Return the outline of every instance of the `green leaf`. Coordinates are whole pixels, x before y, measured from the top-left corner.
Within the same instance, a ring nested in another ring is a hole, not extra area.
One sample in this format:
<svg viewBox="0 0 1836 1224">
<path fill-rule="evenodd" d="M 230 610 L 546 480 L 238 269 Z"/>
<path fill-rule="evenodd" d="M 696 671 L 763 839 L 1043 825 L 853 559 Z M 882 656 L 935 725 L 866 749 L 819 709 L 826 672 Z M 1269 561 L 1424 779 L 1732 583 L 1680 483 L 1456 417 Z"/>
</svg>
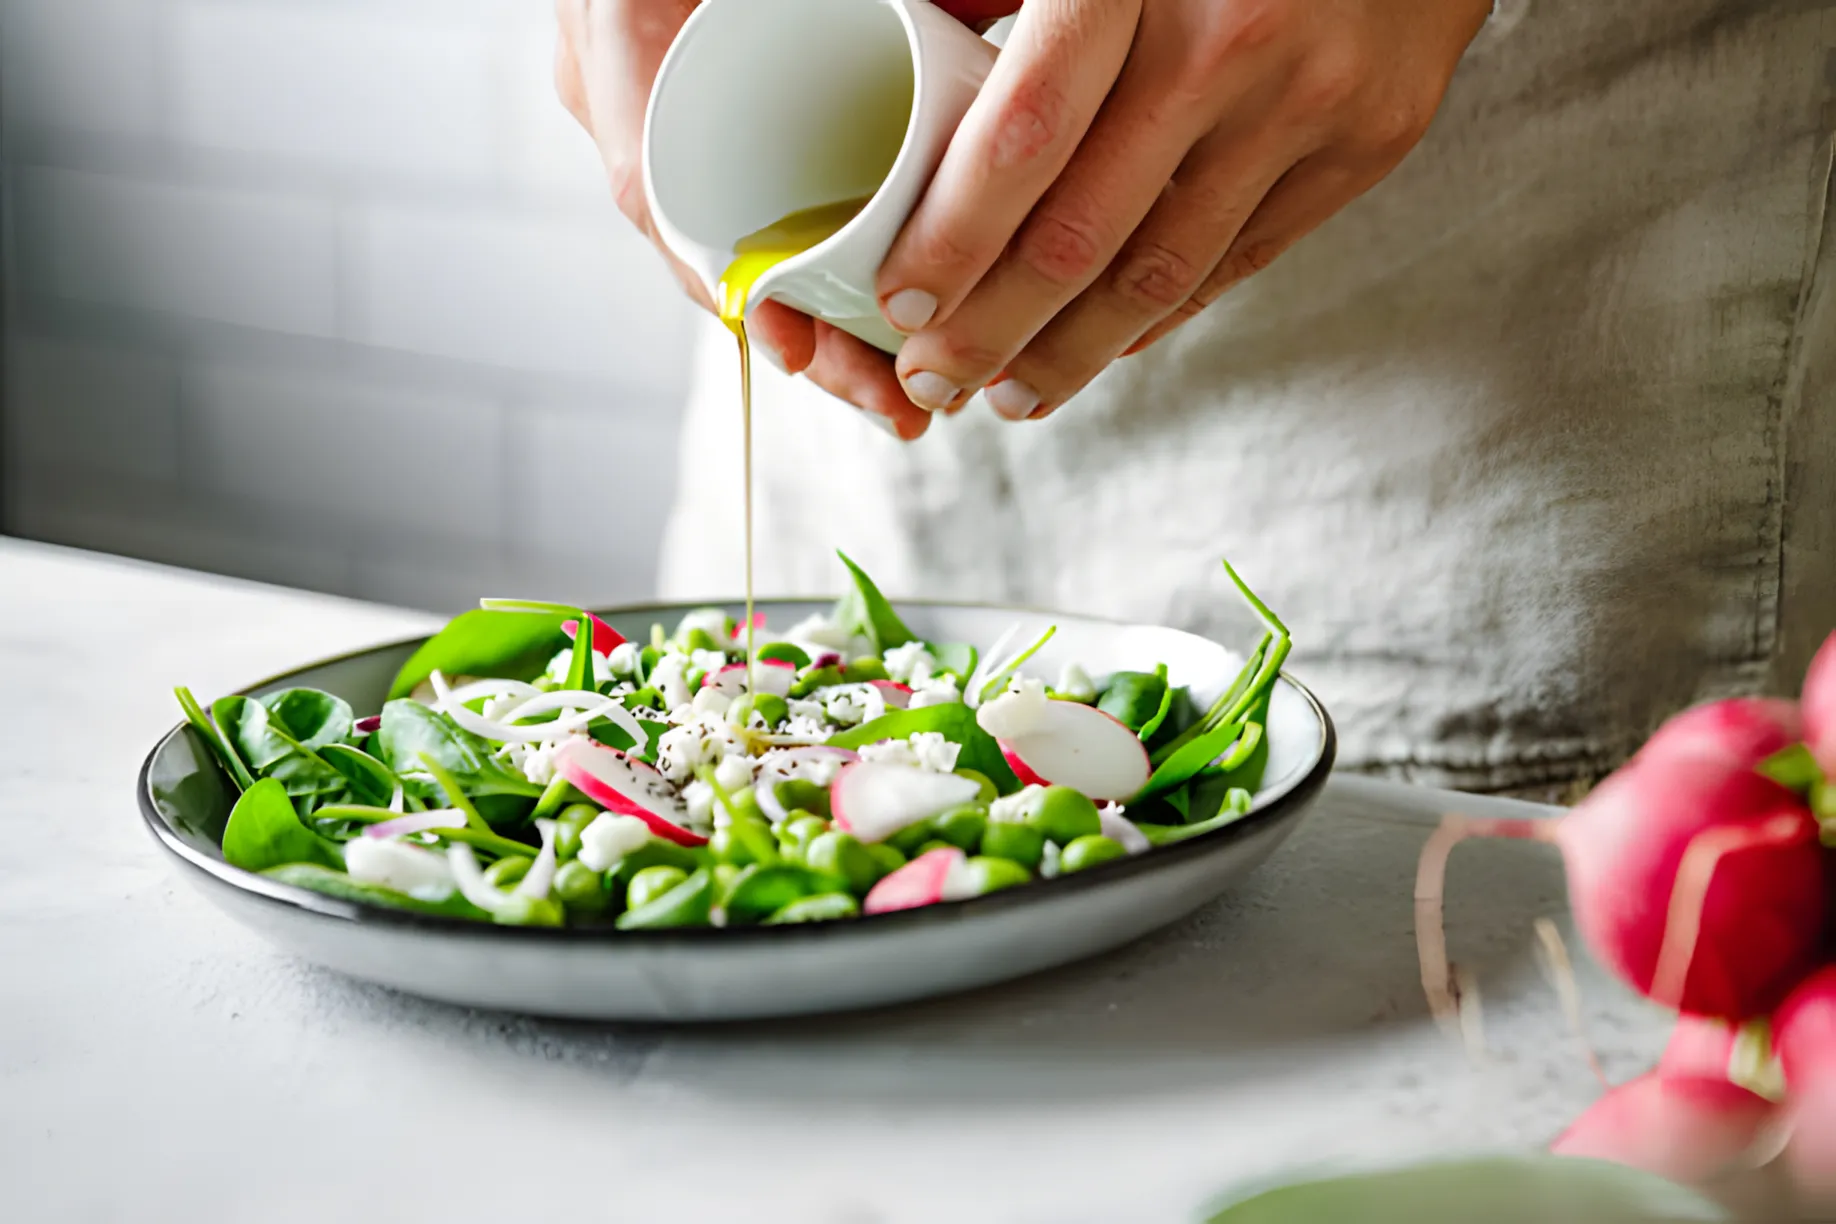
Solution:
<svg viewBox="0 0 1836 1224">
<path fill-rule="evenodd" d="M 852 749 L 889 739 L 905 739 L 920 732 L 936 732 L 962 747 L 957 762 L 959 767 L 974 770 L 988 777 L 1002 794 L 1012 794 L 1020 789 L 1019 781 L 1007 763 L 996 740 L 980 727 L 973 712 L 961 703 L 949 703 L 913 709 L 890 711 L 883 716 L 829 738 L 828 744 Z"/>
<path fill-rule="evenodd" d="M 437 669 L 449 677 L 468 675 L 530 680 L 541 674 L 554 654 L 568 644 L 560 623 L 577 615 L 574 610 L 516 611 L 482 608 L 461 614 L 426 642 L 408 660 L 392 682 L 389 698 L 406 697 Z"/>
<path fill-rule="evenodd" d="M 1253 801 L 1249 792 L 1229 785 L 1220 779 L 1196 781 L 1192 786 L 1169 797 L 1170 802 L 1189 823 L 1178 825 L 1161 825 L 1137 822 L 1137 826 L 1153 846 L 1169 845 L 1208 833 L 1238 821 L 1250 811 Z"/>
<path fill-rule="evenodd" d="M 915 640 L 915 636 L 899 617 L 871 579 L 849 558 L 838 550 L 838 555 L 852 576 L 855 589 L 839 601 L 834 612 L 834 619 L 841 625 L 869 638 L 877 655 Z"/>
<path fill-rule="evenodd" d="M 344 700 L 324 691 L 307 688 L 294 688 L 263 696 L 259 701 L 282 731 L 308 749 L 316 750 L 330 744 L 344 742 L 352 735 L 355 719 L 351 707 Z"/>
<path fill-rule="evenodd" d="M 450 806 L 457 809 L 465 816 L 467 827 L 473 831 L 490 833 L 490 827 L 470 801 L 457 777 L 429 755 L 424 753 L 420 756 L 420 763 L 434 778 L 445 794 Z"/>
<path fill-rule="evenodd" d="M 575 615 L 576 629 L 568 672 L 564 682 L 564 688 L 569 691 L 591 691 L 595 689 L 592 642 L 593 636 L 591 618 L 582 610 Z"/>
<path fill-rule="evenodd" d="M 1755 768 L 1759 773 L 1786 788 L 1802 795 L 1808 793 L 1814 785 L 1823 780 L 1822 770 L 1806 745 L 1798 743 L 1783 749 L 1759 763 Z"/>
<path fill-rule="evenodd" d="M 207 715 L 188 688 L 181 686 L 174 690 L 186 718 L 193 730 L 208 746 L 239 791 L 245 790 L 254 783 L 253 777 L 220 726 Z"/>
<path fill-rule="evenodd" d="M 236 782 L 220 764 L 222 758 L 207 736 L 189 723 L 176 738 L 154 757 L 148 775 L 149 789 L 156 808 L 173 826 L 185 832 L 200 845 L 219 846 L 229 813 L 241 792 Z"/>
<path fill-rule="evenodd" d="M 291 863 L 315 863 L 342 871 L 344 862 L 337 847 L 312 833 L 300 821 L 283 785 L 272 779 L 260 779 L 244 792 L 232 811 L 222 841 L 223 859 L 233 866 L 256 872 Z"/>
<path fill-rule="evenodd" d="M 944 643 L 931 646 L 930 650 L 936 663 L 936 670 L 949 672 L 955 675 L 960 686 L 966 683 L 975 670 L 979 657 L 977 649 L 974 645 L 966 643 Z"/>
<path fill-rule="evenodd" d="M 1165 665 L 1161 663 L 1153 673 L 1122 671 L 1110 676 L 1097 702 L 1097 708 L 1121 722 L 1145 741 L 1151 734 L 1150 723 L 1156 730 L 1170 705 L 1171 693 Z"/>
<path fill-rule="evenodd" d="M 1538 1154 L 1471 1158 L 1390 1170 L 1330 1177 L 1257 1192 L 1209 1215 L 1208 1224 L 1387 1224 L 1391 1221 L 1483 1221 L 1488 1224 L 1677 1224 L 1684 1221 L 1729 1222 L 1734 1216 L 1708 1198 L 1651 1174 L 1609 1162 Z"/>
<path fill-rule="evenodd" d="M 1291 636 L 1288 629 L 1281 621 L 1250 588 L 1227 559 L 1222 559 L 1222 563 L 1231 581 L 1241 596 L 1249 605 L 1271 634 L 1280 638 L 1287 638 Z"/>
<path fill-rule="evenodd" d="M 1190 739 L 1155 768 L 1149 780 L 1138 795 L 1136 801 L 1160 795 L 1183 785 L 1232 750 L 1233 745 L 1247 741 L 1250 734 L 1247 723 L 1219 725 Z M 1259 741 L 1260 728 L 1254 733 Z"/>
<path fill-rule="evenodd" d="M 979 689 L 979 700 L 985 702 L 991 699 L 990 694 L 999 694 L 1013 675 L 1055 636 L 1057 627 L 1052 625 L 1026 649 L 1004 663 L 999 671 L 982 683 Z"/>
<path fill-rule="evenodd" d="M 512 772 L 493 759 L 491 746 L 430 708 L 410 699 L 388 701 L 383 710 L 378 742 L 385 761 L 399 774 L 422 771 L 421 758 L 427 757 L 455 776 L 474 800 L 480 795 L 509 795 L 533 799 L 541 795 L 543 788 Z"/>
<path fill-rule="evenodd" d="M 266 702 L 237 695 L 221 699 L 212 706 L 212 717 L 232 736 L 238 752 L 256 775 L 277 780 L 295 798 L 340 796 L 348 787 L 342 775 L 303 741 L 289 732 L 281 716 L 270 710 Z M 316 731 L 322 724 L 311 723 Z"/>
<path fill-rule="evenodd" d="M 293 863 L 265 870 L 261 874 L 277 881 L 344 900 L 433 915 L 487 921 L 491 920 L 491 915 L 473 905 L 457 892 L 441 902 L 424 901 L 382 886 L 356 881 L 345 873 L 306 863 Z"/>
<path fill-rule="evenodd" d="M 354 797 L 363 802 L 380 806 L 388 804 L 400 779 L 389 767 L 376 758 L 358 749 L 342 744 L 330 744 L 320 750 L 319 755 L 345 779 Z"/>
</svg>

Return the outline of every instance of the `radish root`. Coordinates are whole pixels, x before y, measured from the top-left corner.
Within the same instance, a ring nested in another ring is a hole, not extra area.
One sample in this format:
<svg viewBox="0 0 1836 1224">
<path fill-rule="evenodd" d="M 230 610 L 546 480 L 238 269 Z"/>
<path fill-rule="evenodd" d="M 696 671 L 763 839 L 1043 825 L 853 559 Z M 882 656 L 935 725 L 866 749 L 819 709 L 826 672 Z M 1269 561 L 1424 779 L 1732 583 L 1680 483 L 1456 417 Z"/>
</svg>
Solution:
<svg viewBox="0 0 1836 1224">
<path fill-rule="evenodd" d="M 1454 983 L 1452 967 L 1448 960 L 1444 924 L 1444 885 L 1447 861 L 1454 847 L 1471 838 L 1531 840 L 1554 843 L 1559 819 L 1484 819 L 1448 813 L 1427 841 L 1420 854 L 1415 890 L 1415 923 L 1422 984 L 1432 1016 L 1447 1035 L 1460 1039 L 1465 1033 L 1459 991 Z"/>
<path fill-rule="evenodd" d="M 1557 993 L 1566 1021 L 1590 1069 L 1605 1090 L 1613 1087 L 1587 1035 L 1578 985 L 1565 944 L 1555 923 L 1547 918 L 1540 918 L 1534 923 L 1542 955 L 1543 967 L 1550 984 Z"/>
<path fill-rule="evenodd" d="M 1650 998 L 1667 1006 L 1679 1008 L 1700 937 L 1707 895 L 1720 861 L 1728 855 L 1751 849 L 1790 845 L 1805 838 L 1807 826 L 1797 814 L 1778 815 L 1754 825 L 1724 825 L 1707 829 L 1693 836 L 1680 860 L 1668 905 L 1664 937 L 1652 979 Z"/>
</svg>

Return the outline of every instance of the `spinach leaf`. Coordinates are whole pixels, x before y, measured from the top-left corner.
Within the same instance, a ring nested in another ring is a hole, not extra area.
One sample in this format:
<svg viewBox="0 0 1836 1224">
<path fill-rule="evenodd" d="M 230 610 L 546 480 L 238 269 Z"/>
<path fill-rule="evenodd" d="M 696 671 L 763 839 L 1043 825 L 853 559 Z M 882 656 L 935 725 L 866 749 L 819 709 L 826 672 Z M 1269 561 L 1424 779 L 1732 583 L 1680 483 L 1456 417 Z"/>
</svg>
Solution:
<svg viewBox="0 0 1836 1224">
<path fill-rule="evenodd" d="M 1153 846 L 1164 846 L 1196 837 L 1236 822 L 1250 811 L 1252 798 L 1248 791 L 1226 786 L 1219 795 L 1195 794 L 1188 799 L 1188 818 L 1196 818 L 1195 822 L 1182 825 L 1158 825 L 1138 822 L 1137 827 Z"/>
<path fill-rule="evenodd" d="M 833 615 L 835 621 L 852 632 L 865 635 L 873 645 L 874 653 L 883 654 L 886 650 L 914 641 L 915 636 L 899 617 L 871 579 L 850 558 L 838 551 L 839 556 L 853 577 L 854 589 L 836 604 Z"/>
<path fill-rule="evenodd" d="M 384 707 L 377 741 L 386 763 L 399 775 L 426 772 L 422 757 L 436 762 L 456 779 L 485 820 L 494 825 L 508 825 L 524 819 L 543 789 L 495 760 L 490 745 L 423 704 L 406 698 L 388 702 Z"/>
<path fill-rule="evenodd" d="M 966 685 L 977 666 L 979 656 L 976 646 L 966 643 L 945 643 L 930 646 L 930 650 L 936 662 L 936 669 L 941 672 L 948 672 L 956 676 L 959 686 Z"/>
<path fill-rule="evenodd" d="M 238 785 L 218 763 L 222 758 L 195 725 L 187 725 L 177 738 L 155 757 L 147 778 L 155 807 L 166 819 L 200 845 L 219 846 L 229 813 L 240 793 Z"/>
<path fill-rule="evenodd" d="M 460 614 L 426 642 L 405 663 L 390 687 L 390 699 L 407 696 L 437 669 L 447 676 L 472 675 L 528 680 L 540 675 L 556 652 L 567 645 L 567 639 L 560 627 L 563 621 L 577 616 L 577 612 L 556 610 L 536 612 L 480 608 Z"/>
<path fill-rule="evenodd" d="M 1171 697 L 1165 665 L 1161 663 L 1153 673 L 1122 671 L 1110 676 L 1096 704 L 1098 709 L 1114 718 L 1146 740 L 1164 719 Z"/>
<path fill-rule="evenodd" d="M 828 744 L 852 749 L 889 739 L 905 739 L 920 732 L 936 732 L 962 747 L 957 762 L 959 767 L 977 771 L 990 779 L 1001 794 L 1010 794 L 1020 790 L 1020 784 L 1006 760 L 997 741 L 979 726 L 972 710 L 960 703 L 949 703 L 913 709 L 890 711 L 883 716 L 828 738 Z"/>
<path fill-rule="evenodd" d="M 260 703 L 285 733 L 308 749 L 316 750 L 329 744 L 344 742 L 352 735 L 355 719 L 351 707 L 340 698 L 319 690 L 304 688 L 293 688 L 261 697 Z"/>
<path fill-rule="evenodd" d="M 212 706 L 213 717 L 232 735 L 240 755 L 255 774 L 281 782 L 290 796 L 297 798 L 340 795 L 348 788 L 343 776 L 313 750 L 287 730 L 281 720 L 262 701 L 238 696 L 222 698 Z"/>
<path fill-rule="evenodd" d="M 343 871 L 343 859 L 339 849 L 302 826 L 284 787 L 275 779 L 263 778 L 246 790 L 230 814 L 222 842 L 223 859 L 233 866 L 256 872 L 291 863 L 313 863 Z"/>
<path fill-rule="evenodd" d="M 232 745 L 221 726 L 205 713 L 188 687 L 179 686 L 175 692 L 187 721 L 198 736 L 203 739 L 238 789 L 245 790 L 254 783 L 253 776 Z"/>
<path fill-rule="evenodd" d="M 1005 689 L 1009 680 L 1019 671 L 1020 667 L 1049 642 L 1056 634 L 1056 624 L 1048 627 L 1044 634 L 1023 651 L 1002 663 L 998 671 L 980 684 L 978 701 L 985 702 L 991 700 Z M 965 691 L 966 700 L 970 695 Z"/>
<path fill-rule="evenodd" d="M 306 863 L 293 863 L 265 870 L 261 874 L 280 882 L 341 899 L 427 914 L 488 921 L 491 916 L 468 901 L 457 892 L 440 902 L 424 901 L 382 886 L 356 881 L 345 873 Z"/>
<path fill-rule="evenodd" d="M 389 767 L 367 753 L 344 744 L 330 744 L 321 749 L 319 755 L 344 778 L 357 802 L 378 806 L 386 806 L 393 796 L 395 787 L 402 782 Z"/>
</svg>

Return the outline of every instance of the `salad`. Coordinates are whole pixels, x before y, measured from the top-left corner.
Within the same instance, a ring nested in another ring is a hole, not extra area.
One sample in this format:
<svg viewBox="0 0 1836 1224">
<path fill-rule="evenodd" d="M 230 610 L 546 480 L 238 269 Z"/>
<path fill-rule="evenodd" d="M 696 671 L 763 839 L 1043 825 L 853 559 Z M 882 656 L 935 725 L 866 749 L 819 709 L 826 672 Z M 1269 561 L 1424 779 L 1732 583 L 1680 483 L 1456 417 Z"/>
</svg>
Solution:
<svg viewBox="0 0 1836 1224">
<path fill-rule="evenodd" d="M 1289 647 L 1288 631 L 1225 563 L 1232 580 L 1267 628 L 1235 682 L 1205 710 L 1160 667 L 1094 677 L 1072 663 L 1049 683 L 1025 668 L 1055 631 L 1022 641 L 1018 625 L 989 646 L 918 639 L 863 571 L 843 556 L 854 586 L 829 612 L 780 629 L 706 608 L 634 642 L 581 608 L 495 599 L 457 617 L 406 661 L 381 712 L 360 717 L 340 696 L 306 687 L 200 705 L 186 688 L 176 691 L 188 720 L 239 794 L 220 838 L 228 864 L 324 894 L 417 912 L 512 925 L 614 927 L 625 930 L 827 921 L 963 899 L 1083 870 L 1221 828 L 1247 814 L 1268 754 L 1264 731 L 1271 691 Z"/>
</svg>

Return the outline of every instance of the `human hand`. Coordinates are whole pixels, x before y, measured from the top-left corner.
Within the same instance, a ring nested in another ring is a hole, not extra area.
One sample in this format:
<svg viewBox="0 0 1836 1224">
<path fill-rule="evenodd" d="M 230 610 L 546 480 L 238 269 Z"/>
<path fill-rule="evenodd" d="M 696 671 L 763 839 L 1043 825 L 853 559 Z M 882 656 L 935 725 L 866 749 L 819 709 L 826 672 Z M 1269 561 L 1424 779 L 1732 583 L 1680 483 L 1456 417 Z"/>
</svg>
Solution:
<svg viewBox="0 0 1836 1224">
<path fill-rule="evenodd" d="M 564 104 L 595 140 L 619 209 L 656 245 L 689 295 L 711 313 L 715 308 L 698 276 L 673 256 L 661 239 L 647 207 L 642 166 L 643 127 L 650 90 L 666 51 L 700 0 L 556 0 L 559 34 L 555 69 L 557 90 Z M 792 373 L 803 373 L 819 385 L 864 411 L 877 424 L 907 441 L 921 435 L 929 425 L 930 414 L 913 405 L 902 390 L 885 355 L 856 338 L 779 303 L 766 300 L 749 312 L 748 330 L 755 349 Z"/>
<path fill-rule="evenodd" d="M 887 320 L 909 336 L 895 369 L 914 404 L 953 412 L 981 387 L 997 413 L 1011 420 L 1043 417 L 1064 403 L 1115 359 L 1159 340 L 1372 186 L 1396 166 L 1426 131 L 1462 53 L 1490 13 L 1492 0 L 1028 0 L 987 84 L 952 142 L 937 174 L 879 273 L 878 290 Z M 988 0 L 953 0 L 966 19 L 1017 7 Z"/>
</svg>

